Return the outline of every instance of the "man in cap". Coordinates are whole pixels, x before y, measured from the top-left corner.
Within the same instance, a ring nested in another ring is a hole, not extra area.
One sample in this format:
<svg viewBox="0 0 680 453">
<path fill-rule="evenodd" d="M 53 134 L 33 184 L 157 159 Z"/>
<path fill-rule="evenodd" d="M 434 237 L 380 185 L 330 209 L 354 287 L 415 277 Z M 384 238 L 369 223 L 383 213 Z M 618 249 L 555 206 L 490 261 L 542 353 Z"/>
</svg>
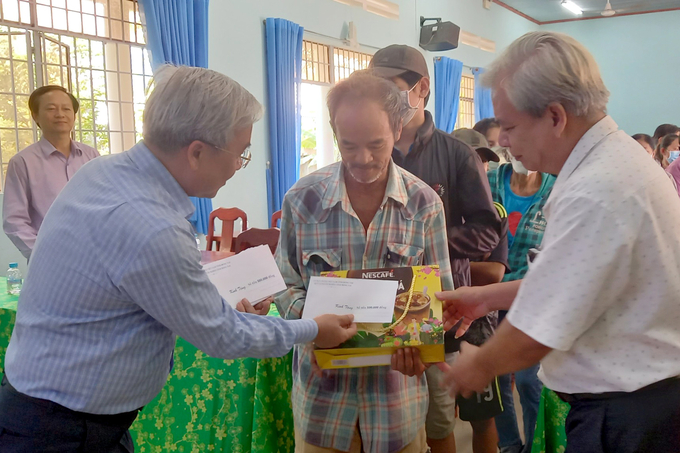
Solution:
<svg viewBox="0 0 680 453">
<path fill-rule="evenodd" d="M 492 252 L 499 242 L 501 231 L 501 222 L 492 202 L 487 179 L 481 161 L 475 152 L 463 142 L 436 128 L 431 114 L 425 110 L 430 94 L 430 82 L 427 64 L 422 54 L 414 48 L 403 45 L 392 45 L 378 51 L 372 59 L 370 67 L 376 74 L 393 81 L 401 91 L 403 106 L 401 137 L 396 141 L 392 157 L 395 163 L 418 177 L 433 188 L 441 198 L 445 209 L 449 250 L 453 280 L 456 288 L 470 285 L 470 259 L 480 259 Z M 455 451 L 455 442 L 453 432 L 455 420 L 455 401 L 439 383 L 440 369 L 431 366 L 427 372 L 430 402 L 426 426 L 429 444 L 433 453 Z M 453 360 L 460 343 L 452 331 L 445 339 L 445 345 L 449 360 Z"/>
<path fill-rule="evenodd" d="M 500 163 L 500 158 L 489 146 L 489 144 L 485 136 L 479 132 L 472 129 L 462 128 L 454 131 L 452 135 L 471 146 L 476 151 L 482 162 L 485 172 L 489 172 L 489 162 Z"/>
</svg>

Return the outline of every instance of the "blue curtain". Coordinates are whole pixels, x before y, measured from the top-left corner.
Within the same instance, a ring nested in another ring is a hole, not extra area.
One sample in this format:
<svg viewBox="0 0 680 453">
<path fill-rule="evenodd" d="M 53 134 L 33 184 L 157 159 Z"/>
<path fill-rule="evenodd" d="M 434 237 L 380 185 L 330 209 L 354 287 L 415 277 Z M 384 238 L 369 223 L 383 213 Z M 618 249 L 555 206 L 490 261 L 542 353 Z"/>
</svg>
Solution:
<svg viewBox="0 0 680 453">
<path fill-rule="evenodd" d="M 269 216 L 281 208 L 284 195 L 299 178 L 301 135 L 301 120 L 299 96 L 301 84 L 303 27 L 284 19 L 267 18 L 265 27 L 267 75 L 268 115 L 270 146 L 270 162 L 266 171 L 267 181 Z"/>
<path fill-rule="evenodd" d="M 435 124 L 437 128 L 449 133 L 454 130 L 458 115 L 460 90 L 463 68 L 463 62 L 445 57 L 436 57 L 434 65 L 435 85 Z"/>
<path fill-rule="evenodd" d="M 150 55 L 151 64 L 154 71 L 163 64 L 168 63 L 179 65 L 202 67 L 208 67 L 208 8 L 209 0 L 139 0 L 141 17 L 145 27 L 147 47 Z M 198 233 L 207 234 L 209 216 L 212 210 L 212 199 L 190 197 L 196 208 L 193 216 L 189 219 Z"/>
<path fill-rule="evenodd" d="M 475 81 L 474 98 L 475 120 L 477 122 L 482 120 L 482 119 L 494 117 L 494 113 L 492 101 L 492 94 L 491 89 L 483 86 L 480 81 L 481 75 L 486 71 L 482 68 L 474 68 L 473 71 Z"/>
</svg>

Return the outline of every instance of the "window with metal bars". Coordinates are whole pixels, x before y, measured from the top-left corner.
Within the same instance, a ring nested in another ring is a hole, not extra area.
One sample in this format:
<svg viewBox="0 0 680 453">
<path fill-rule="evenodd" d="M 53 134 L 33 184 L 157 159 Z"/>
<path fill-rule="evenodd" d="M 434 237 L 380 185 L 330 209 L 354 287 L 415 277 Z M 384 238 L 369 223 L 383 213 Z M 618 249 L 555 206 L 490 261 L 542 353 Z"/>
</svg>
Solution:
<svg viewBox="0 0 680 453">
<path fill-rule="evenodd" d="M 373 55 L 352 50 L 341 48 L 306 40 L 303 43 L 302 61 L 302 82 L 332 85 L 339 81 L 348 77 L 354 71 L 368 68 Z"/>
<path fill-rule="evenodd" d="M 35 88 L 51 84 L 61 85 L 73 93 L 80 103 L 80 109 L 77 115 L 73 138 L 94 147 L 102 154 L 121 152 L 131 147 L 141 138 L 143 108 L 152 74 L 144 42 L 137 1 L 127 0 L 0 0 L 0 166 L 0 187 L 3 187 L 8 162 L 13 155 L 39 139 L 39 130 L 32 120 L 28 105 L 28 97 Z"/>
<path fill-rule="evenodd" d="M 463 128 L 471 128 L 475 125 L 474 104 L 474 77 L 469 75 L 462 75 L 459 101 L 459 105 L 458 118 L 456 124 L 456 129 Z"/>
<path fill-rule="evenodd" d="M 330 68 L 331 64 L 329 56 L 329 51 L 330 47 L 324 44 L 308 41 L 303 41 L 302 64 L 302 80 L 306 82 L 313 82 L 327 84 L 331 84 L 331 72 Z"/>
<path fill-rule="evenodd" d="M 336 82 L 344 79 L 350 76 L 354 71 L 367 69 L 372 58 L 372 55 L 350 50 L 339 48 L 333 48 L 334 62 L 334 73 Z"/>
<path fill-rule="evenodd" d="M 303 82 L 301 89 L 301 126 L 300 175 L 304 176 L 326 165 L 339 160 L 339 153 L 329 121 L 325 100 L 331 86 L 337 82 L 346 78 L 354 71 L 367 68 L 373 55 L 311 41 L 303 40 L 303 60 L 301 77 Z"/>
</svg>

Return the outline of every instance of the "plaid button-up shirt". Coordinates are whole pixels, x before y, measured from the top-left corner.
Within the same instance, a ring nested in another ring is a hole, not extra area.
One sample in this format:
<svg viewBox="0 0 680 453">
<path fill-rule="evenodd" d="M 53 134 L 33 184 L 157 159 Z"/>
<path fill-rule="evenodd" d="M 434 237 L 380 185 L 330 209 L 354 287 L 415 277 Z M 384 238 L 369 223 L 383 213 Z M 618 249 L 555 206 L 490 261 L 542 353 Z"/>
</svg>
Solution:
<svg viewBox="0 0 680 453">
<path fill-rule="evenodd" d="M 556 179 L 553 175 L 543 173 L 541 186 L 537 192 L 535 201 L 522 217 L 516 230 L 514 240 L 508 254 L 508 263 L 510 270 L 506 272 L 503 281 L 515 281 L 523 278 L 528 269 L 527 255 L 530 249 L 539 247 L 543 239 L 547 223 L 543 213 L 543 209 L 549 197 Z M 500 165 L 497 169 L 490 171 L 488 175 L 493 201 L 505 205 L 505 180 L 507 173 L 512 172 L 512 165 L 507 163 Z"/>
<path fill-rule="evenodd" d="M 306 292 L 310 277 L 325 271 L 411 266 L 426 264 L 439 264 L 441 271 L 443 289 L 453 289 L 450 267 L 443 205 L 435 192 L 419 179 L 392 163 L 389 168 L 389 179 L 381 206 L 366 232 L 351 204 L 344 184 L 342 164 L 336 163 L 303 178 L 287 193 L 282 206 L 281 242 L 277 252 L 277 261 L 288 287 L 287 291 L 277 298 L 277 304 L 282 315 L 290 319 L 299 318 L 304 308 Z M 365 452 L 389 453 L 398 451 L 413 441 L 424 424 L 428 405 L 428 391 L 425 377 L 407 377 L 385 366 L 325 371 L 322 379 L 313 374 L 311 368 L 312 346 L 295 347 L 292 401 L 296 427 L 306 442 L 321 447 L 348 451 L 355 431 L 359 424 Z"/>
</svg>

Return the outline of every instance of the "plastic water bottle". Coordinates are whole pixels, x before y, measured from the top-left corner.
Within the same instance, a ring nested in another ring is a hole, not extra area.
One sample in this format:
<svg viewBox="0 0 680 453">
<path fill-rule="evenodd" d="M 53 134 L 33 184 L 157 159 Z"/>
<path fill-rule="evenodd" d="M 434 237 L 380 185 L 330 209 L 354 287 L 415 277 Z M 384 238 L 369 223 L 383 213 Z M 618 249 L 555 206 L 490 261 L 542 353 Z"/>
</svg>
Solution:
<svg viewBox="0 0 680 453">
<path fill-rule="evenodd" d="M 200 252 L 201 248 L 200 243 L 200 239 L 198 235 L 198 234 L 193 235 L 195 236 L 195 240 L 197 245 L 197 248 Z"/>
<path fill-rule="evenodd" d="M 7 272 L 7 290 L 8 294 L 16 296 L 20 294 L 22 286 L 23 281 L 21 272 L 18 268 L 18 263 L 10 263 L 9 268 Z"/>
</svg>

